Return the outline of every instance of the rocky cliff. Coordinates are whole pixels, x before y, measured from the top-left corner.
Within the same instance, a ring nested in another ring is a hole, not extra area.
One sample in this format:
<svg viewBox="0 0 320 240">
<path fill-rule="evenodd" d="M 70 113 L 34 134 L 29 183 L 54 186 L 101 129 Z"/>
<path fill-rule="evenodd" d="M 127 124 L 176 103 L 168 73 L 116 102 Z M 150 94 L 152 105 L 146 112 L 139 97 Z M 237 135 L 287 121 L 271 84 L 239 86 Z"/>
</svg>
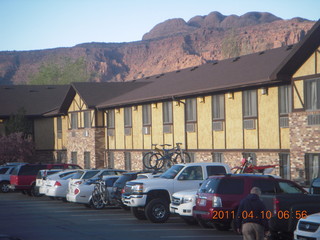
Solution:
<svg viewBox="0 0 320 240">
<path fill-rule="evenodd" d="M 157 25 L 149 32 L 144 35 L 141 41 L 125 43 L 88 43 L 80 44 L 70 48 L 60 48 L 44 50 L 0 52 L 0 84 L 19 84 L 28 82 L 32 74 L 36 73 L 41 65 L 50 62 L 59 63 L 63 57 L 74 59 L 85 58 L 88 70 L 92 76 L 88 81 L 127 81 L 161 73 L 198 65 L 208 62 L 278 47 L 297 43 L 307 32 L 312 26 L 314 22 L 299 18 L 288 20 L 283 20 L 269 13 L 252 12 L 239 16 L 233 15 L 225 16 L 217 12 L 213 12 L 206 16 L 196 16 L 186 22 L 182 19 L 171 19 Z"/>
</svg>

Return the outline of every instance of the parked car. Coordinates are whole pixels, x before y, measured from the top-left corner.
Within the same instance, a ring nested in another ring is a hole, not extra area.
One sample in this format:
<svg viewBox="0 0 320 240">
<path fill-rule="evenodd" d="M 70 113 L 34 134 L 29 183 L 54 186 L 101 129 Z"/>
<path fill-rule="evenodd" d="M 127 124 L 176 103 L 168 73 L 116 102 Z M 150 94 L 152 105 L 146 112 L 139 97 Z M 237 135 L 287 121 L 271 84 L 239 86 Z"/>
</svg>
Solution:
<svg viewBox="0 0 320 240">
<path fill-rule="evenodd" d="M 36 177 L 39 170 L 46 169 L 80 169 L 82 168 L 78 165 L 74 164 L 66 164 L 63 163 L 59 164 L 31 164 L 19 165 L 14 168 L 10 177 L 10 188 L 14 190 L 21 191 L 22 193 L 26 193 L 31 196 L 37 196 L 37 192 L 35 187 L 36 185 Z"/>
<path fill-rule="evenodd" d="M 92 178 L 96 178 L 105 176 L 116 175 L 120 175 L 126 172 L 125 170 L 115 169 L 84 169 L 82 170 L 78 170 L 76 174 L 69 180 L 68 189 L 66 196 L 67 201 L 69 201 L 73 202 L 74 200 L 74 194 L 79 185 L 82 184 Z"/>
<path fill-rule="evenodd" d="M 44 170 L 39 170 L 37 175 L 36 178 L 35 194 L 37 194 L 37 196 L 41 196 L 45 194 L 45 181 L 47 177 L 55 173 L 62 171 L 62 169 L 53 169 L 47 170 L 49 169 L 42 169 Z"/>
<path fill-rule="evenodd" d="M 45 181 L 45 195 L 52 198 L 60 198 L 65 201 L 66 201 L 66 196 L 68 188 L 69 181 L 76 173 L 76 171 L 72 170 L 68 170 L 66 171 L 62 171 L 55 174 L 50 175 Z"/>
<path fill-rule="evenodd" d="M 310 185 L 309 192 L 312 194 L 320 194 L 320 178 L 316 178 L 314 179 L 313 179 Z"/>
<path fill-rule="evenodd" d="M 116 180 L 113 186 L 111 193 L 111 198 L 121 207 L 125 209 L 129 209 L 122 201 L 122 194 L 124 191 L 124 189 L 126 182 L 137 179 L 150 178 L 154 178 L 158 177 L 163 173 L 153 173 L 140 171 L 138 172 L 129 172 L 125 173 Z"/>
<path fill-rule="evenodd" d="M 204 181 L 198 191 L 196 198 L 196 204 L 193 211 L 194 217 L 198 220 L 200 224 L 207 225 L 211 223 L 219 230 L 227 230 L 231 227 L 241 200 L 247 196 L 250 192 L 251 188 L 255 186 L 260 188 L 262 192 L 261 198 L 265 204 L 267 209 L 263 216 L 269 220 L 270 238 L 273 239 L 292 238 L 294 228 L 299 218 L 303 217 L 303 212 L 312 213 L 316 211 L 320 211 L 320 195 L 315 195 L 309 194 L 299 185 L 289 180 L 266 175 L 244 174 L 229 174 L 222 176 L 213 176 Z"/>
<path fill-rule="evenodd" d="M 0 191 L 3 193 L 8 193 L 10 190 L 10 176 L 15 166 L 6 165 L 4 166 L 0 166 Z"/>
<path fill-rule="evenodd" d="M 169 205 L 171 201 L 171 195 L 178 191 L 197 188 L 207 177 L 212 175 L 229 173 L 231 172 L 230 168 L 227 164 L 214 162 L 208 163 L 200 162 L 202 163 L 195 163 L 177 164 L 171 167 L 158 178 L 150 179 L 138 179 L 130 181 L 126 183 L 125 190 L 122 196 L 122 202 L 131 208 L 133 214 L 137 219 L 141 220 L 146 218 L 150 221 L 156 223 L 161 223 L 166 222 L 170 215 Z"/>
<path fill-rule="evenodd" d="M 67 196 L 67 200 L 71 202 L 79 203 L 83 204 L 87 207 L 90 207 L 96 209 L 100 209 L 105 208 L 106 204 L 102 202 L 96 203 L 92 201 L 92 194 L 94 190 L 95 185 L 99 177 L 94 177 L 80 184 L 75 188 L 73 192 L 69 192 Z M 101 177 L 105 184 L 108 194 L 107 204 L 112 205 L 116 204 L 116 202 L 112 200 L 111 195 L 112 188 L 114 183 L 120 176 L 121 175 L 103 175 L 105 176 L 101 176 Z"/>
<path fill-rule="evenodd" d="M 193 190 L 189 190 L 179 191 L 177 192 L 172 194 L 172 200 L 170 204 L 170 212 L 176 214 L 177 214 L 188 224 L 192 225 L 197 223 L 196 219 L 193 216 L 193 207 L 195 206 L 196 202 L 196 194 L 198 190 L 199 189 L 191 189 Z"/>
<path fill-rule="evenodd" d="M 320 212 L 308 216 L 305 218 L 301 218 L 298 222 L 296 229 L 294 232 L 294 240 L 320 240 Z"/>
</svg>

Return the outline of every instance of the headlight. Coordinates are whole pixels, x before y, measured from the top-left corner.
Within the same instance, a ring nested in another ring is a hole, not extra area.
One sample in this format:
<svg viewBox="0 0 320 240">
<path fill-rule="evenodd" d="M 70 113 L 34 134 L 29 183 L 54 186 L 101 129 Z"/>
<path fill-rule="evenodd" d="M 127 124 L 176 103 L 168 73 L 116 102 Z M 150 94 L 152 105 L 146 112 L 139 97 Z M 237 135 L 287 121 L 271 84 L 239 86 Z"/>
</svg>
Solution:
<svg viewBox="0 0 320 240">
<path fill-rule="evenodd" d="M 193 201 L 193 198 L 191 197 L 183 197 L 181 201 L 181 203 L 188 203 Z"/>
<path fill-rule="evenodd" d="M 133 185 L 131 189 L 132 189 L 132 193 L 135 194 L 142 194 L 143 192 L 143 184 L 135 184 L 137 185 Z"/>
</svg>

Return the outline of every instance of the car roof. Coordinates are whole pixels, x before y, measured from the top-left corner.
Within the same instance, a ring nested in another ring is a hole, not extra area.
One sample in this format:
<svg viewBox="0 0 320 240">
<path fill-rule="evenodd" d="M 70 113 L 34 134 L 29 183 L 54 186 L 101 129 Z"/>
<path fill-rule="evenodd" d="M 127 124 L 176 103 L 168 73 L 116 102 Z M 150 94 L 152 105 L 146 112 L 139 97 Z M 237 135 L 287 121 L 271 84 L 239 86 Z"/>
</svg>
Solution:
<svg viewBox="0 0 320 240">
<path fill-rule="evenodd" d="M 214 178 L 224 178 L 228 177 L 237 178 L 268 178 L 273 179 L 278 178 L 272 175 L 268 175 L 256 174 L 249 173 L 245 174 L 245 173 L 243 174 L 229 174 L 213 175 L 208 177 L 209 179 Z M 283 180 L 285 180 L 284 178 Z"/>
</svg>

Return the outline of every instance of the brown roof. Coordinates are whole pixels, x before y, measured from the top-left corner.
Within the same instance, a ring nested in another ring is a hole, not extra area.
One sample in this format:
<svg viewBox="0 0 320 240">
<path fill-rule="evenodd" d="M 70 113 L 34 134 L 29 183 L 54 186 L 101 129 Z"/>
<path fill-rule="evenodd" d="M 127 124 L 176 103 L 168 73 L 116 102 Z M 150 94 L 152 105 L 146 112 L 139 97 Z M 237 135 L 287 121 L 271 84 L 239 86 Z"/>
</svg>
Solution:
<svg viewBox="0 0 320 240">
<path fill-rule="evenodd" d="M 217 92 L 234 90 L 242 88 L 274 84 L 277 82 L 289 82 L 294 74 L 298 69 L 311 55 L 320 45 L 320 21 L 318 21 L 308 33 L 301 42 L 293 46 L 287 46 L 225 60 L 185 69 L 178 71 L 162 74 L 148 78 L 137 80 L 134 84 L 145 82 L 150 84 L 133 89 L 129 92 L 112 97 L 97 105 L 98 108 L 107 108 L 162 100 Z"/>
<path fill-rule="evenodd" d="M 12 85 L 8 86 L 4 85 L 0 85 L 0 117 L 8 117 L 13 114 L 16 114 L 19 109 L 24 108 L 27 116 L 31 117 L 44 116 L 50 116 L 58 114 L 58 110 L 66 96 L 69 86 L 67 85 L 57 85 L 53 86 L 43 85 Z"/>
</svg>

